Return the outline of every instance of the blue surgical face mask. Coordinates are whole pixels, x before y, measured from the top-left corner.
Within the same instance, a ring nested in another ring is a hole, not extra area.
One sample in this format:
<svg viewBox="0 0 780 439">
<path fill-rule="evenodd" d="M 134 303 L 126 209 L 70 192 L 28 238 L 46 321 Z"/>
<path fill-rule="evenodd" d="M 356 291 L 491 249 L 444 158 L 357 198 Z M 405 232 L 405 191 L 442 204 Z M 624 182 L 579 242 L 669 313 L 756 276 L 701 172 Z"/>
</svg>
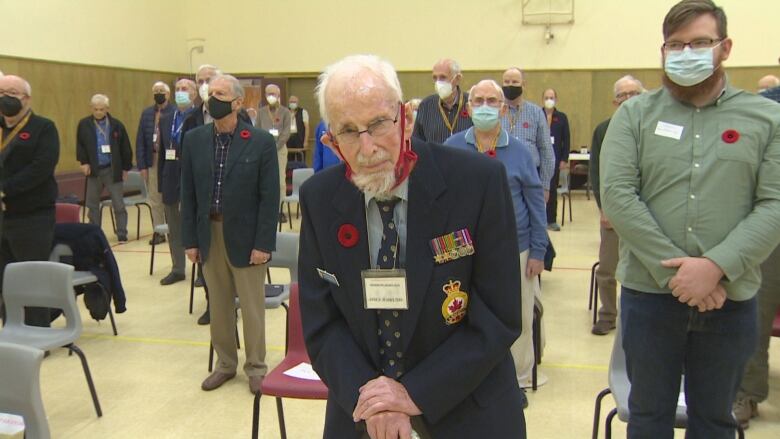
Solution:
<svg viewBox="0 0 780 439">
<path fill-rule="evenodd" d="M 471 118 L 475 127 L 482 131 L 486 131 L 495 128 L 495 127 L 499 121 L 499 108 L 488 106 L 490 105 L 481 105 L 483 106 L 476 107 L 472 109 L 472 114 Z"/>
<path fill-rule="evenodd" d="M 684 87 L 689 87 L 700 83 L 710 77 L 714 71 L 713 52 L 715 47 L 696 49 L 686 48 L 681 51 L 673 51 L 666 53 L 664 69 L 668 77 L 675 83 Z"/>
<path fill-rule="evenodd" d="M 175 94 L 175 99 L 176 103 L 180 106 L 189 105 L 192 103 L 189 92 L 185 91 L 176 91 Z"/>
</svg>

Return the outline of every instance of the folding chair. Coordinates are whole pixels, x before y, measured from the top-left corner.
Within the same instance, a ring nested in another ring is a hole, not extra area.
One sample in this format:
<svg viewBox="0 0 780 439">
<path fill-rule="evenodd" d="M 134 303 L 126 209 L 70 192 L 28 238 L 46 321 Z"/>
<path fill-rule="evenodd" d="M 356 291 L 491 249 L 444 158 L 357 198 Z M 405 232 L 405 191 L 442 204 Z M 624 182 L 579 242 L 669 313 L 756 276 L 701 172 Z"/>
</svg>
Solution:
<svg viewBox="0 0 780 439">
<path fill-rule="evenodd" d="M 169 235 L 169 228 L 167 224 L 162 224 L 160 225 L 154 226 L 153 230 L 155 234 L 162 235 Z M 151 250 L 151 257 L 150 262 L 149 275 L 151 276 L 153 273 L 155 254 L 155 249 L 157 244 L 155 239 L 152 239 Z"/>
<path fill-rule="evenodd" d="M 568 198 L 569 212 L 569 219 L 571 223 L 573 221 L 572 217 L 572 213 L 570 183 L 570 174 L 568 169 L 561 169 L 559 177 L 559 186 L 557 189 L 557 194 L 562 198 L 562 203 L 561 226 L 565 225 L 565 214 L 566 210 L 567 200 Z"/>
<path fill-rule="evenodd" d="M 25 435 L 27 438 L 50 439 L 50 432 L 41 396 L 40 385 L 40 368 L 44 355 L 44 351 L 35 348 L 9 343 L 0 342 L 0 363 L 4 366 L 0 367 L 0 412 L 21 416 L 24 420 Z"/>
<path fill-rule="evenodd" d="M 590 278 L 589 299 L 589 305 L 588 310 L 593 310 L 593 324 L 595 324 L 597 320 L 598 306 L 598 291 L 599 289 L 596 274 L 599 264 L 598 260 L 592 265 Z"/>
<path fill-rule="evenodd" d="M 78 223 L 80 222 L 79 218 L 80 206 L 75 204 L 63 203 L 55 203 L 55 211 L 56 223 Z"/>
<path fill-rule="evenodd" d="M 262 395 L 275 396 L 281 439 L 287 439 L 283 410 L 282 398 L 292 398 L 301 399 L 324 400 L 328 398 L 328 389 L 321 380 L 309 380 L 288 376 L 283 373 L 301 363 L 311 363 L 306 350 L 304 342 L 299 303 L 298 282 L 291 284 L 290 304 L 287 316 L 288 343 L 285 357 L 263 380 L 261 391 L 254 396 L 253 407 L 252 438 L 258 438 L 260 399 Z"/>
<path fill-rule="evenodd" d="M 149 209 L 150 221 L 153 221 L 151 207 L 149 203 L 147 188 L 144 179 L 139 171 L 129 171 L 126 180 L 123 184 L 123 193 L 128 194 L 132 194 L 137 192 L 139 194 L 123 197 L 123 200 L 126 207 L 135 206 L 137 210 L 137 234 L 136 239 L 140 239 L 140 206 L 145 206 Z M 113 230 L 116 232 L 116 226 L 111 200 L 105 200 L 100 203 L 101 215 L 103 207 L 109 207 L 110 209 Z"/>
<path fill-rule="evenodd" d="M 282 201 L 282 205 L 287 204 L 288 218 L 290 230 L 292 230 L 292 221 L 290 203 L 294 202 L 297 203 L 296 218 L 298 218 L 300 213 L 299 194 L 300 188 L 303 183 L 314 174 L 314 168 L 301 168 L 292 170 L 292 193 L 284 197 Z"/>
<path fill-rule="evenodd" d="M 97 416 L 101 418 L 102 412 L 85 355 L 75 344 L 82 332 L 82 325 L 80 315 L 76 305 L 73 287 L 73 267 L 67 264 L 45 261 L 28 261 L 8 264 L 6 268 L 3 283 L 3 291 L 7 316 L 5 326 L 0 331 L 0 342 L 13 343 L 36 348 L 45 351 L 61 347 L 66 347 L 80 358 Z M 61 309 L 66 319 L 66 326 L 62 328 L 36 327 L 24 325 L 24 307 L 40 307 Z"/>
</svg>

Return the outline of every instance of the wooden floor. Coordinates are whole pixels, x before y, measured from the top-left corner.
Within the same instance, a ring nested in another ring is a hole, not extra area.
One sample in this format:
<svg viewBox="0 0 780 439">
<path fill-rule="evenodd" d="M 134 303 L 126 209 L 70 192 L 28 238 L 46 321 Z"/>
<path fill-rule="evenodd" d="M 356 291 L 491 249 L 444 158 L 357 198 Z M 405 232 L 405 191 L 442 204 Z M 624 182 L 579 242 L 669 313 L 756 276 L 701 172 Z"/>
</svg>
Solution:
<svg viewBox="0 0 780 439">
<path fill-rule="evenodd" d="M 194 315 L 188 314 L 189 272 L 187 281 L 164 287 L 158 282 L 171 268 L 166 245 L 159 247 L 154 276 L 148 276 L 150 247 L 147 243 L 151 229 L 147 212 L 142 218 L 142 238 L 114 248 L 127 296 L 127 312 L 117 316 L 119 336 L 113 336 L 108 321 L 98 323 L 92 320 L 79 299 L 85 329 L 79 345 L 87 355 L 104 413 L 102 418 L 96 418 L 77 356 L 68 357 L 65 350 L 55 351 L 42 365 L 42 386 L 43 398 L 54 438 L 250 438 L 252 399 L 243 373 L 215 392 L 200 391 L 200 383 L 206 377 L 209 340 L 208 328 L 195 323 L 205 307 L 203 289 L 196 290 Z M 546 348 L 540 370 L 550 381 L 536 392 L 529 392 L 530 407 L 525 411 L 529 438 L 590 438 L 595 395 L 607 386 L 607 369 L 613 336 L 591 336 L 591 315 L 587 309 L 589 270 L 596 258 L 599 239 L 597 210 L 593 201 L 586 200 L 584 194 L 575 194 L 573 206 L 574 222 L 566 222 L 561 232 L 550 232 L 558 254 L 554 272 L 543 274 L 543 300 L 545 308 Z M 759 406 L 761 417 L 752 421 L 747 438 L 780 438 L 780 340 L 773 339 L 771 349 L 770 399 Z M 288 438 L 321 438 L 325 403 L 320 401 L 284 400 Z M 282 308 L 266 312 L 268 363 L 273 368 L 283 356 L 285 316 Z M 261 404 L 261 438 L 278 438 L 279 434 L 274 401 L 263 397 Z M 625 424 L 615 419 L 615 438 L 625 438 Z M 607 396 L 602 412 L 601 433 L 605 414 L 615 405 Z M 108 218 L 104 218 L 104 227 L 111 242 L 116 243 Z M 129 209 L 131 238 L 135 230 L 135 211 Z M 272 271 L 275 281 L 281 281 L 287 273 Z M 683 438 L 683 431 L 678 431 L 676 437 Z"/>
</svg>

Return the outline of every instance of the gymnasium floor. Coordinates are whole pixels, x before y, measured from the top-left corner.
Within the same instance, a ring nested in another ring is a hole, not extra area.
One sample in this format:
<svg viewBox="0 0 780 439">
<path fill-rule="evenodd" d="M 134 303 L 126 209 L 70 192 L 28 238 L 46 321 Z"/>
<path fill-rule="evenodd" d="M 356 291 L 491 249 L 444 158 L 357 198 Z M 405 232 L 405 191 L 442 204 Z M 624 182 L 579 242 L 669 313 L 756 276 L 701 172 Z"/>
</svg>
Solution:
<svg viewBox="0 0 780 439">
<path fill-rule="evenodd" d="M 96 418 L 79 361 L 62 350 L 55 351 L 43 362 L 41 379 L 43 398 L 53 438 L 250 438 L 252 399 L 243 373 L 214 392 L 200 391 L 200 383 L 207 375 L 209 336 L 208 327 L 195 324 L 205 305 L 203 289 L 196 289 L 194 314 L 188 314 L 189 268 L 186 281 L 163 287 L 158 281 L 171 270 L 166 243 L 158 248 L 154 276 L 148 276 L 151 228 L 147 212 L 142 218 L 142 239 L 114 247 L 127 297 L 128 312 L 116 316 L 119 336 L 113 336 L 108 320 L 98 323 L 92 320 L 79 299 L 85 331 L 78 344 L 87 355 L 104 413 L 102 418 Z M 590 268 L 598 255 L 598 213 L 594 202 L 580 193 L 574 195 L 573 221 L 551 235 L 558 254 L 554 271 L 543 275 L 544 322 L 547 342 L 540 371 L 550 380 L 535 393 L 528 391 L 530 406 L 525 412 L 529 438 L 590 438 L 595 395 L 607 386 L 607 370 L 613 335 L 599 337 L 590 334 L 591 316 L 587 309 Z M 773 339 L 771 349 L 770 399 L 759 406 L 761 417 L 752 421 L 746 437 L 754 439 L 780 437 L 780 340 Z M 288 438 L 321 438 L 325 404 L 321 401 L 284 400 Z M 283 358 L 285 311 L 280 309 L 266 311 L 268 363 L 271 369 Z M 261 438 L 279 438 L 275 404 L 270 397 L 261 400 Z M 600 431 L 603 436 L 603 419 L 615 403 L 607 396 L 603 407 Z M 616 419 L 614 438 L 625 438 L 625 425 Z M 135 236 L 135 208 L 129 209 L 131 239 Z M 275 282 L 282 281 L 288 273 L 271 269 Z M 107 213 L 103 230 L 111 231 Z M 117 238 L 108 232 L 109 240 L 114 244 Z M 678 431 L 676 437 L 683 438 L 683 431 Z"/>
</svg>

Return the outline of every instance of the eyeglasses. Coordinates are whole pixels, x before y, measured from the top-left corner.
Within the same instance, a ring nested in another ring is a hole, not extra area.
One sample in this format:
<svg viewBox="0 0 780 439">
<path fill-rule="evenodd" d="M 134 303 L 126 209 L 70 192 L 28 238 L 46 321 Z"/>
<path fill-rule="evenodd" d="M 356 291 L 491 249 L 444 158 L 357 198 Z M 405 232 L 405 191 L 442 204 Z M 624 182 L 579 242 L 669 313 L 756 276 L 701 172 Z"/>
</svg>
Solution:
<svg viewBox="0 0 780 439">
<path fill-rule="evenodd" d="M 347 145 L 354 145 L 359 143 L 360 136 L 364 133 L 366 133 L 373 138 L 385 136 L 391 132 L 399 117 L 400 108 L 394 119 L 385 118 L 377 120 L 367 126 L 366 130 L 358 130 L 351 128 L 346 128 L 335 135 L 336 139 L 342 144 Z"/>
<path fill-rule="evenodd" d="M 720 39 L 700 38 L 689 42 L 671 41 L 664 42 L 662 46 L 663 50 L 669 52 L 681 51 L 685 49 L 686 45 L 692 49 L 700 49 L 711 48 L 721 43 L 724 40 Z"/>
<path fill-rule="evenodd" d="M 621 102 L 635 96 L 641 95 L 641 91 L 627 91 L 629 92 L 624 92 L 616 94 L 615 97 L 616 100 Z"/>
<path fill-rule="evenodd" d="M 469 102 L 473 107 L 477 107 L 482 106 L 486 104 L 491 107 L 499 107 L 503 104 L 503 100 L 497 97 L 491 97 L 487 98 L 479 97 L 469 97 Z"/>
</svg>

